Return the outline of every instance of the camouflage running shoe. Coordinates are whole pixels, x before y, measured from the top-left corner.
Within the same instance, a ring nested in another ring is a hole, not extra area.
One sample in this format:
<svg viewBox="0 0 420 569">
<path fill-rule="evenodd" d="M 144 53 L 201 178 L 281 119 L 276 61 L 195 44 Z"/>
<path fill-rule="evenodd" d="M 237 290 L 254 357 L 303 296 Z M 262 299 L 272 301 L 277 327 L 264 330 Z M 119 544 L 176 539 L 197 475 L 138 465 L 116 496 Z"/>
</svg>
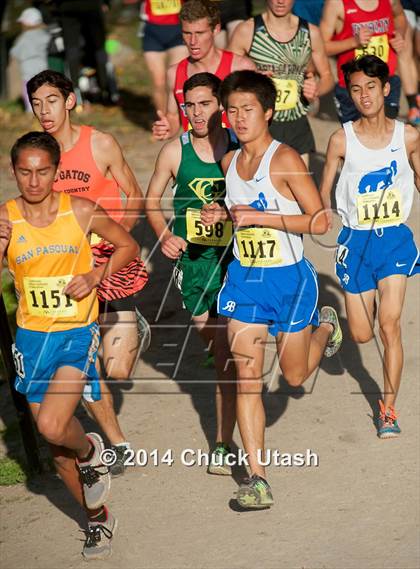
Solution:
<svg viewBox="0 0 420 569">
<path fill-rule="evenodd" d="M 208 469 L 208 473 L 212 474 L 221 475 L 231 475 L 232 473 L 231 466 L 226 463 L 226 455 L 231 453 L 231 448 L 226 444 L 221 442 L 217 442 L 214 450 L 211 455 L 209 464 Z"/>
<path fill-rule="evenodd" d="M 259 509 L 268 508 L 272 506 L 274 502 L 270 486 L 266 480 L 259 476 L 254 474 L 249 478 L 244 479 L 238 489 L 236 496 L 236 500 L 241 507 L 247 509 Z"/>
<path fill-rule="evenodd" d="M 334 308 L 329 306 L 325 306 L 321 308 L 320 315 L 320 323 L 328 323 L 332 325 L 333 329 L 329 337 L 324 353 L 325 356 L 329 358 L 336 354 L 336 352 L 340 349 L 342 342 L 342 333 L 337 313 Z"/>
</svg>

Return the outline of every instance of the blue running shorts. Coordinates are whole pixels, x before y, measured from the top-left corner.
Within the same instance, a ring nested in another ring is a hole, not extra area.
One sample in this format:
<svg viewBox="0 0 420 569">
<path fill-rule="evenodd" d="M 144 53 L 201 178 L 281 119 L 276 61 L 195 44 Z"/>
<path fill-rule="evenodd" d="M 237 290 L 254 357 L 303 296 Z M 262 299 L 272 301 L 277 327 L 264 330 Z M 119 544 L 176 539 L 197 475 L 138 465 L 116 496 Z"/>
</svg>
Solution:
<svg viewBox="0 0 420 569">
<path fill-rule="evenodd" d="M 226 317 L 253 324 L 267 324 L 269 333 L 274 336 L 281 332 L 291 333 L 300 331 L 309 325 L 319 326 L 319 317 L 317 308 L 318 298 L 318 287 L 316 270 L 304 257 L 300 262 L 289 266 L 272 268 L 243 267 L 236 258 L 229 265 L 227 275 L 218 297 L 218 313 Z"/>
<path fill-rule="evenodd" d="M 12 348 L 17 376 L 15 382 L 15 389 L 26 396 L 28 402 L 41 403 L 49 386 L 51 379 L 59 368 L 66 366 L 74 367 L 84 372 L 89 383 L 91 396 L 93 400 L 101 399 L 99 380 L 95 365 L 100 338 L 99 327 L 96 322 L 88 326 L 59 332 L 41 332 L 18 328 L 16 335 L 16 341 Z"/>
<path fill-rule="evenodd" d="M 420 272 L 419 255 L 411 230 L 405 225 L 396 226 L 371 230 L 355 230 L 348 227 L 343 227 L 338 237 L 337 243 L 335 271 L 343 289 L 347 292 L 356 294 L 377 288 L 379 281 L 389 276 L 400 274 L 410 276 Z"/>
</svg>

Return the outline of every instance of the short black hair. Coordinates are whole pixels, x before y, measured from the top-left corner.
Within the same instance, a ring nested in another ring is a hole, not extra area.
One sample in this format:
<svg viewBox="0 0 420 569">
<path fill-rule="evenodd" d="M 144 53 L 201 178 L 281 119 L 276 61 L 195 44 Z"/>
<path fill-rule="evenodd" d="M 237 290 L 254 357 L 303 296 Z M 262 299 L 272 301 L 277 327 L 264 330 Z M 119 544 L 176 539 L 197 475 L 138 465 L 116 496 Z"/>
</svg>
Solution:
<svg viewBox="0 0 420 569">
<path fill-rule="evenodd" d="M 221 99 L 223 107 L 227 110 L 229 95 L 234 92 L 240 92 L 253 93 L 261 105 L 264 112 L 271 108 L 274 114 L 277 92 L 276 88 L 272 80 L 267 76 L 252 70 L 240 70 L 232 73 L 223 80 L 220 90 Z"/>
<path fill-rule="evenodd" d="M 383 87 L 389 80 L 389 67 L 385 62 L 375 55 L 364 55 L 364 56 L 350 60 L 342 65 L 341 68 L 343 72 L 347 89 L 349 90 L 350 86 L 350 81 L 351 75 L 357 72 L 362 72 L 369 77 L 381 79 L 380 80 Z"/>
<path fill-rule="evenodd" d="M 32 95 L 41 87 L 46 84 L 56 88 L 59 90 L 65 101 L 70 94 L 70 93 L 74 92 L 74 87 L 72 81 L 63 74 L 59 72 L 51 70 L 44 70 L 31 78 L 26 85 L 27 92 L 29 100 L 32 101 Z"/>
<path fill-rule="evenodd" d="M 61 154 L 60 148 L 58 143 L 53 136 L 47 133 L 43 132 L 32 131 L 20 137 L 13 145 L 10 155 L 13 168 L 14 168 L 21 151 L 26 148 L 35 148 L 43 150 L 49 153 L 52 162 L 56 168 L 59 166 Z"/>
<path fill-rule="evenodd" d="M 211 89 L 212 95 L 216 97 L 220 104 L 220 87 L 222 82 L 220 78 L 215 75 L 211 73 L 206 72 L 202 72 L 191 76 L 191 77 L 186 80 L 183 86 L 183 90 L 184 98 L 186 97 L 186 93 L 197 87 L 208 87 Z"/>
</svg>

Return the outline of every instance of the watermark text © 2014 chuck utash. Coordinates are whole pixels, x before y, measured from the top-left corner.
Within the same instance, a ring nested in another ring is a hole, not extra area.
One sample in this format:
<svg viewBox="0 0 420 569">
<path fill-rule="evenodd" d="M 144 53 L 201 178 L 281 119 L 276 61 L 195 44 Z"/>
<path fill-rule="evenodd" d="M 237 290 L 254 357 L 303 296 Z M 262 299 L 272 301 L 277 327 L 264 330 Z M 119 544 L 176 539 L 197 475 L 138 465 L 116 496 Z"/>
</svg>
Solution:
<svg viewBox="0 0 420 569">
<path fill-rule="evenodd" d="M 177 462 L 186 467 L 207 467 L 211 462 L 217 466 L 217 462 L 230 466 L 249 466 L 249 454 L 242 449 L 238 449 L 237 453 L 215 454 L 212 459 L 212 453 L 201 449 L 186 448 L 176 454 L 172 449 L 140 449 L 136 451 L 132 449 L 126 449 L 124 457 L 125 467 L 134 466 L 144 467 L 149 466 L 171 466 Z M 257 461 L 260 466 L 289 467 L 319 467 L 319 455 L 310 449 L 300 452 L 291 453 L 269 448 L 257 451 Z M 101 463 L 109 467 L 117 461 L 117 455 L 113 449 L 105 449 L 101 454 Z"/>
</svg>

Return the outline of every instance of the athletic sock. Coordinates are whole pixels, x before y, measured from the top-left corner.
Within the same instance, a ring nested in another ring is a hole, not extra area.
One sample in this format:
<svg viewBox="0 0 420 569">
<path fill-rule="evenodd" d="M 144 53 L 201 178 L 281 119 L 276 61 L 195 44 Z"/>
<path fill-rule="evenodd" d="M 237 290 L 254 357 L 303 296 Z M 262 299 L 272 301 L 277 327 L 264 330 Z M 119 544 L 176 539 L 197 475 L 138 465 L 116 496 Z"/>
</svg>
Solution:
<svg viewBox="0 0 420 569">
<path fill-rule="evenodd" d="M 106 507 L 102 506 L 101 510 L 97 514 L 93 515 L 88 514 L 89 521 L 92 522 L 99 522 L 101 523 L 106 522 L 108 517 Z"/>
<path fill-rule="evenodd" d="M 111 446 L 117 447 L 121 447 L 123 446 L 131 449 L 131 444 L 129 442 L 125 441 L 120 443 L 114 444 Z"/>
<path fill-rule="evenodd" d="M 417 94 L 412 94 L 414 95 L 406 95 L 406 98 L 410 109 L 413 108 L 417 108 L 417 104 L 416 97 L 417 99 Z"/>
</svg>

